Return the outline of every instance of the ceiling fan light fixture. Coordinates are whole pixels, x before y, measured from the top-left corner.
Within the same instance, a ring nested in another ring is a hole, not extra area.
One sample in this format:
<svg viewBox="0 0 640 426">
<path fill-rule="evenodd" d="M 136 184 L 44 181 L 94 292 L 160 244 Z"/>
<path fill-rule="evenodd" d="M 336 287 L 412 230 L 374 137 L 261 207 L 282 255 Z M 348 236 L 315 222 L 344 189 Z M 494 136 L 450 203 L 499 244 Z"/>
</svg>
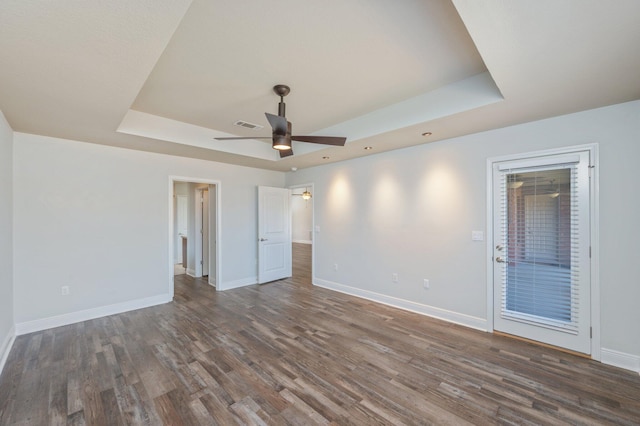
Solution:
<svg viewBox="0 0 640 426">
<path fill-rule="evenodd" d="M 280 151 L 290 150 L 291 148 L 292 147 L 288 145 L 281 143 L 283 144 L 274 144 L 272 148 Z"/>
<path fill-rule="evenodd" d="M 287 138 L 286 135 L 274 135 L 273 137 L 273 141 L 272 145 L 273 149 L 280 150 L 290 150 L 291 148 L 291 143 L 290 139 Z"/>
<path fill-rule="evenodd" d="M 304 201 L 308 200 L 312 198 L 312 194 L 309 191 L 306 187 L 303 193 L 292 193 L 292 195 L 297 196 L 301 196 Z"/>
<path fill-rule="evenodd" d="M 554 199 L 560 196 L 560 190 L 559 183 L 558 183 L 555 189 L 556 190 L 552 189 L 549 194 L 548 194 L 550 198 Z M 550 184 L 552 187 L 555 182 L 555 179 L 551 179 L 550 182 Z"/>
</svg>

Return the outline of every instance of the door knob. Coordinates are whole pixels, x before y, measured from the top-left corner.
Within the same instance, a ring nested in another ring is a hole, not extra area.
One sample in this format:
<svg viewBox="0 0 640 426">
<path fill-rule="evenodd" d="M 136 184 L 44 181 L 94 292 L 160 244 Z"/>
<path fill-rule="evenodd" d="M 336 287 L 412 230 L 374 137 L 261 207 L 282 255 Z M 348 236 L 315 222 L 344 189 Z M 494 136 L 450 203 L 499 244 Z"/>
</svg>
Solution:
<svg viewBox="0 0 640 426">
<path fill-rule="evenodd" d="M 260 238 L 259 241 L 262 242 L 269 240 L 265 238 Z"/>
<path fill-rule="evenodd" d="M 504 263 L 506 262 L 504 258 L 503 260 L 503 258 L 499 256 L 495 258 L 495 261 L 500 263 Z"/>
</svg>

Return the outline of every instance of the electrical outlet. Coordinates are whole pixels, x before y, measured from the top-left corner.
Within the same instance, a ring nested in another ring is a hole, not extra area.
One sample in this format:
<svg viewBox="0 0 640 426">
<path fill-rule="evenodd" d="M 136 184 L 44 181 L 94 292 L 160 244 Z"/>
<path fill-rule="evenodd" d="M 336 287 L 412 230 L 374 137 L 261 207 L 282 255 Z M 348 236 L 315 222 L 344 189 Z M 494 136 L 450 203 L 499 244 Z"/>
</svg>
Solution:
<svg viewBox="0 0 640 426">
<path fill-rule="evenodd" d="M 429 281 L 428 279 L 424 279 L 423 282 L 423 288 L 425 289 L 429 289 L 430 283 L 429 285 Z"/>
<path fill-rule="evenodd" d="M 70 291 L 70 290 L 69 286 L 62 286 L 61 289 L 61 295 L 66 296 L 64 295 L 69 295 Z"/>
<path fill-rule="evenodd" d="M 392 276 L 392 282 L 397 283 L 398 281 L 398 275 L 397 273 L 393 273 Z"/>
</svg>

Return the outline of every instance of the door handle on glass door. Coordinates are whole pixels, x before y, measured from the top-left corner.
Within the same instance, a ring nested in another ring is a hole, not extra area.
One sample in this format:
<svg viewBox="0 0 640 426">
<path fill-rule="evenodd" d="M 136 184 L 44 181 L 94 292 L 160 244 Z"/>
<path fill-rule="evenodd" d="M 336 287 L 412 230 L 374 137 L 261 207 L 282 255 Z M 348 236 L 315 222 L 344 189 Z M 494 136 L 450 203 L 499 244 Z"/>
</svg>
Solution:
<svg viewBox="0 0 640 426">
<path fill-rule="evenodd" d="M 268 239 L 264 238 L 260 238 L 259 241 L 261 242 L 268 241 Z"/>
<path fill-rule="evenodd" d="M 504 258 L 503 260 L 503 258 L 499 256 L 495 258 L 495 261 L 500 263 L 504 263 L 506 262 Z"/>
</svg>

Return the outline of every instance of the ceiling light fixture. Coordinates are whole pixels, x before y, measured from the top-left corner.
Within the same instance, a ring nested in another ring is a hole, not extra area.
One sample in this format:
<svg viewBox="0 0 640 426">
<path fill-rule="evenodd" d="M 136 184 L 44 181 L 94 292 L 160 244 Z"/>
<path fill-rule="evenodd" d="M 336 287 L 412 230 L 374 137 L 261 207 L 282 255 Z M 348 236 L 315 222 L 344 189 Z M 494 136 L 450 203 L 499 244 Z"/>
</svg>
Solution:
<svg viewBox="0 0 640 426">
<path fill-rule="evenodd" d="M 364 146 L 364 150 L 371 150 L 374 148 L 370 146 L 366 146 L 365 148 Z"/>
<path fill-rule="evenodd" d="M 322 158 L 323 160 L 327 160 L 331 157 L 325 156 L 323 156 Z"/>
<path fill-rule="evenodd" d="M 272 147 L 277 150 L 290 150 L 291 148 L 291 140 L 286 137 L 288 136 L 284 135 L 280 135 L 274 134 L 273 137 Z"/>
<path fill-rule="evenodd" d="M 432 132 L 426 132 L 422 133 L 422 136 L 427 137 L 432 135 Z"/>
<path fill-rule="evenodd" d="M 312 194 L 309 192 L 307 188 L 305 188 L 305 190 L 303 193 L 299 194 L 291 194 L 297 196 L 301 196 L 303 200 L 308 200 L 312 198 Z"/>
<path fill-rule="evenodd" d="M 549 197 L 554 199 L 558 197 L 560 194 L 560 192 L 559 183 L 558 183 L 554 191 L 553 188 L 550 193 L 548 195 Z M 550 186 L 553 187 L 554 182 L 555 184 L 555 179 L 551 179 L 550 182 Z"/>
</svg>

